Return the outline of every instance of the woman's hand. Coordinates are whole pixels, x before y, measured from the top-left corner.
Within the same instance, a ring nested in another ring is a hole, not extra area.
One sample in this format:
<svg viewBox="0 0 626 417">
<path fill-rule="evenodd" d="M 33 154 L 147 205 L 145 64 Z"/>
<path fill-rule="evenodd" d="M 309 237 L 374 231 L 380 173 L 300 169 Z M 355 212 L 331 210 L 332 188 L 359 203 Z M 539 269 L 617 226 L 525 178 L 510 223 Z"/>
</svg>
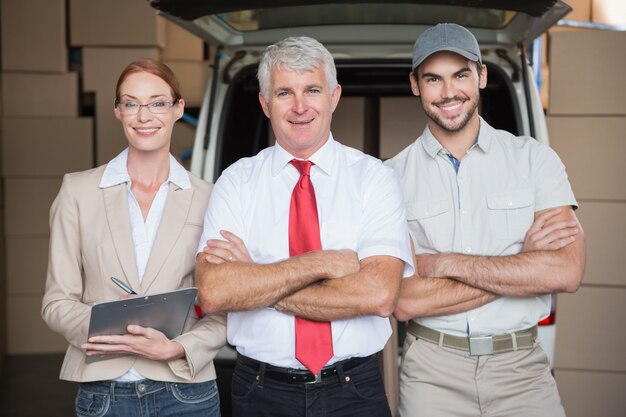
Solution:
<svg viewBox="0 0 626 417">
<path fill-rule="evenodd" d="M 166 361 L 183 357 L 185 353 L 183 346 L 178 342 L 170 340 L 161 332 L 155 329 L 144 327 L 137 325 L 129 325 L 127 328 L 128 333 L 124 335 L 96 336 L 89 338 L 88 343 L 81 344 L 81 348 L 86 350 L 86 355 L 91 356 L 121 354 L 133 354 L 141 356 L 151 360 L 159 360 Z"/>
</svg>

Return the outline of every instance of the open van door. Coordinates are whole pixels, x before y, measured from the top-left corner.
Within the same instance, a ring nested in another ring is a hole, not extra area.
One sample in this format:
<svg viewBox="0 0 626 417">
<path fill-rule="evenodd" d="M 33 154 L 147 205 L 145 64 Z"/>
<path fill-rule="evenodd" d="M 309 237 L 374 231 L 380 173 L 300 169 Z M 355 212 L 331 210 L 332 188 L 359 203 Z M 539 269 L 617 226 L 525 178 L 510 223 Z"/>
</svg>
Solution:
<svg viewBox="0 0 626 417">
<path fill-rule="evenodd" d="M 210 43 L 222 45 L 226 48 L 235 48 L 247 45 L 266 45 L 287 36 L 291 29 L 299 27 L 326 27 L 334 25 L 373 25 L 400 26 L 408 24 L 430 25 L 445 21 L 467 20 L 458 24 L 474 28 L 484 27 L 490 30 L 500 43 L 511 43 L 530 42 L 571 11 L 570 7 L 560 0 L 526 0 L 522 1 L 508 0 L 423 0 L 386 2 L 366 0 L 266 0 L 262 2 L 245 0 L 149 0 L 152 7 Z M 380 32 L 361 31 L 365 37 L 346 34 L 346 38 L 358 39 L 364 44 L 381 43 Z M 436 15 L 442 18 L 435 20 L 428 17 Z M 489 39 L 477 38 L 480 44 Z M 334 41 L 341 41 L 333 34 Z M 287 30 L 279 34 L 281 28 Z"/>
<path fill-rule="evenodd" d="M 220 62 L 214 68 L 214 82 L 210 84 L 202 107 L 193 152 L 192 171 L 213 182 L 223 168 L 219 163 L 220 130 L 221 107 L 213 104 L 224 99 L 224 90 L 235 72 L 243 66 L 256 63 L 264 48 L 268 45 L 293 34 L 307 35 L 318 39 L 339 59 L 410 59 L 411 45 L 423 29 L 440 22 L 455 22 L 467 27 L 474 33 L 481 47 L 487 48 L 497 46 L 519 71 L 522 65 L 515 55 L 524 45 L 528 47 L 532 41 L 569 12 L 571 8 L 561 0 L 440 0 L 398 1 L 394 2 L 309 0 L 267 0 L 262 2 L 245 0 L 147 0 L 161 14 L 219 49 Z M 545 126 L 532 126 L 537 115 L 531 114 L 526 117 L 527 128 L 522 132 L 544 142 Z M 528 112 L 535 113 L 543 110 L 530 108 L 532 97 L 526 99 Z M 526 80 L 526 70 L 520 73 Z"/>
</svg>

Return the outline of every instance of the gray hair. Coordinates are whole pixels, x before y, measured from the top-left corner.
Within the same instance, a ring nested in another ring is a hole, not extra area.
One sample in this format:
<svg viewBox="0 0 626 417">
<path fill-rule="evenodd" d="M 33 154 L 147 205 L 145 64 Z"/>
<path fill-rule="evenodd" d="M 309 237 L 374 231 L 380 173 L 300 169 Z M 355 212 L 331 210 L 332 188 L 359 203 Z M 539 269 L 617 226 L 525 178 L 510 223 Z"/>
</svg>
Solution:
<svg viewBox="0 0 626 417">
<path fill-rule="evenodd" d="M 323 66 L 329 89 L 332 92 L 337 85 L 336 70 L 333 57 L 327 49 L 319 42 L 312 38 L 304 36 L 297 37 L 289 37 L 272 45 L 268 46 L 260 62 L 257 75 L 259 82 L 261 92 L 266 101 L 269 101 L 271 71 L 274 69 L 286 69 L 299 72 L 313 71 Z"/>
</svg>

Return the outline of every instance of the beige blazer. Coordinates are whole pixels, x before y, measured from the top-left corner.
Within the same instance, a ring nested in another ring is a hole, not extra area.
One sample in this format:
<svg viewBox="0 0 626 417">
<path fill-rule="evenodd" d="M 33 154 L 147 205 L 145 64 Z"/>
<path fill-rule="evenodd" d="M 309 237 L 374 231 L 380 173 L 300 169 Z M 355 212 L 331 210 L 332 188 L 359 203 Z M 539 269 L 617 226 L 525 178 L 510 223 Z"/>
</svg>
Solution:
<svg viewBox="0 0 626 417">
<path fill-rule="evenodd" d="M 191 189 L 183 190 L 171 183 L 162 218 L 142 282 L 139 282 L 130 225 L 126 183 L 102 189 L 99 185 L 105 165 L 91 170 L 65 175 L 59 192 L 50 210 L 50 244 L 46 289 L 42 304 L 42 316 L 50 328 L 64 336 L 69 343 L 60 375 L 61 379 L 81 382 L 112 379 L 121 376 L 132 366 L 148 379 L 176 382 L 198 382 L 216 379 L 213 357 L 226 342 L 225 315 L 206 316 L 200 320 L 192 310 L 188 320 L 186 332 L 176 339 L 184 348 L 187 355 L 183 358 L 167 362 L 150 360 L 132 355 L 86 364 L 84 352 L 79 348 L 87 339 L 91 305 L 97 302 L 116 300 L 124 293 L 109 279 L 113 276 L 127 282 L 139 295 L 163 292 L 194 285 L 195 254 L 203 228 L 203 220 L 212 185 L 190 174 Z"/>
</svg>

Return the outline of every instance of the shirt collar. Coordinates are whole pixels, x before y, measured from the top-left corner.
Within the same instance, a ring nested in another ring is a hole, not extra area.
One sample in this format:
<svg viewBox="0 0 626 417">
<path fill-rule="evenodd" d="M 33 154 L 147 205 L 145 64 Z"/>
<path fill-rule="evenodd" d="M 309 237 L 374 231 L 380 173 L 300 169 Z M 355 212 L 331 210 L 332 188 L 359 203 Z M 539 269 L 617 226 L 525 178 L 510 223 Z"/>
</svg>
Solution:
<svg viewBox="0 0 626 417">
<path fill-rule="evenodd" d="M 492 135 L 482 117 L 479 116 L 480 125 L 478 135 L 472 147 L 476 146 L 480 148 L 485 152 L 488 152 L 492 141 Z M 422 139 L 424 148 L 428 155 L 435 158 L 438 153 L 444 149 L 440 142 L 433 136 L 427 124 Z"/>
<path fill-rule="evenodd" d="M 444 149 L 438 140 L 434 137 L 429 128 L 428 123 L 422 136 L 423 145 L 426 152 L 431 158 L 435 158 L 440 151 Z"/>
<path fill-rule="evenodd" d="M 331 175 L 333 162 L 335 155 L 335 142 L 331 132 L 325 144 L 307 159 L 312 162 L 324 172 L 329 175 Z M 283 168 L 296 157 L 292 155 L 276 142 L 272 151 L 272 175 L 274 176 L 278 175 Z"/>
<path fill-rule="evenodd" d="M 100 188 L 106 188 L 124 183 L 130 183 L 131 181 L 127 168 L 128 148 L 126 148 L 108 163 L 105 169 L 99 185 Z M 191 188 L 191 183 L 186 169 L 169 153 L 170 169 L 168 178 L 166 182 L 170 182 L 182 189 L 187 189 Z"/>
<path fill-rule="evenodd" d="M 479 117 L 480 121 L 480 126 L 479 133 L 476 146 L 480 147 L 484 152 L 488 152 L 490 148 L 493 141 L 492 129 L 490 127 L 483 119 L 482 117 Z"/>
<path fill-rule="evenodd" d="M 191 182 L 188 173 L 184 167 L 169 153 L 170 167 L 170 171 L 168 181 L 176 185 L 181 189 L 191 189 Z"/>
</svg>

